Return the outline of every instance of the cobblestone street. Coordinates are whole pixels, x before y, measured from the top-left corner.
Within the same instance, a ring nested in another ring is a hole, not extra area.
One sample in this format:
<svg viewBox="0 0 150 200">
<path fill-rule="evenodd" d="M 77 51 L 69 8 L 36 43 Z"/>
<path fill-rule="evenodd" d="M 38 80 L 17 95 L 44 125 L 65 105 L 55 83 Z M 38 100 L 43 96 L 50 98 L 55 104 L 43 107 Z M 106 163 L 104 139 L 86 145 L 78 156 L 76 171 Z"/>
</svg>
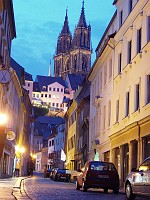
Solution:
<svg viewBox="0 0 150 200">
<path fill-rule="evenodd" d="M 26 180 L 25 181 L 25 189 L 29 197 L 33 200 L 50 200 L 48 199 L 55 200 L 75 200 L 79 199 L 86 200 L 100 200 L 98 199 L 105 200 L 125 200 L 125 194 L 121 193 L 120 193 L 117 195 L 112 193 L 112 191 L 109 191 L 107 194 L 103 192 L 103 190 L 94 189 L 90 189 L 86 192 L 81 191 L 77 191 L 75 188 L 75 184 L 73 183 L 60 182 L 56 181 L 56 182 L 51 180 L 48 178 L 43 178 L 43 174 L 36 174 L 36 176 L 33 176 L 33 177 Z M 137 198 L 137 200 L 142 200 L 145 198 Z"/>
</svg>

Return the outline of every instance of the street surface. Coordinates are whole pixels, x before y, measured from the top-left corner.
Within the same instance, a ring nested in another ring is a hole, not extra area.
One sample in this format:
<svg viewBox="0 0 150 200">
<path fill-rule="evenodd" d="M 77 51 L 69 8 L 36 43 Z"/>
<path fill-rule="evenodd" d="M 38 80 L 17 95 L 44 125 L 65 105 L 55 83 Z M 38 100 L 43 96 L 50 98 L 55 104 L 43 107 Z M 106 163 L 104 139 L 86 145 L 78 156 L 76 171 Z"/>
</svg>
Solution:
<svg viewBox="0 0 150 200">
<path fill-rule="evenodd" d="M 126 200 L 125 194 L 113 194 L 111 190 L 108 193 L 104 193 L 103 190 L 97 189 L 90 189 L 86 192 L 81 191 L 83 190 L 77 191 L 75 188 L 75 184 L 73 183 L 68 183 L 64 182 L 54 181 L 49 178 L 43 178 L 43 174 L 41 173 L 35 173 L 33 177 L 25 180 L 25 189 L 29 197 L 33 200 L 79 200 Z M 147 198 L 137 197 L 136 200 L 143 200 Z"/>
</svg>

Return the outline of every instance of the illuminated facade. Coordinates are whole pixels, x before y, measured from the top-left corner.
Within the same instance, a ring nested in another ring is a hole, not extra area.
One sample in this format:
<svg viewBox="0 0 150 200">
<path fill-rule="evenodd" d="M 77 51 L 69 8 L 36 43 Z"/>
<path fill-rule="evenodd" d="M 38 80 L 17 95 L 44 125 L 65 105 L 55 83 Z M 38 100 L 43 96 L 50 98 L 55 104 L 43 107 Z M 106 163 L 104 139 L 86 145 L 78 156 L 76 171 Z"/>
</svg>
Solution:
<svg viewBox="0 0 150 200">
<path fill-rule="evenodd" d="M 100 42 L 96 50 L 97 57 L 93 67 L 93 70 L 89 76 L 89 80 L 92 82 L 91 97 L 90 124 L 92 124 L 90 130 L 90 158 L 94 160 L 93 148 L 96 148 L 99 153 L 99 160 L 109 160 L 115 163 L 119 173 L 121 184 L 124 182 L 126 175 L 130 172 L 131 168 L 136 167 L 143 161 L 143 159 L 150 155 L 150 69 L 149 65 L 150 59 L 150 1 L 139 0 L 133 1 L 125 1 L 115 0 L 114 3 L 117 9 Z M 110 63 L 112 63 L 112 79 L 109 81 L 111 67 Z M 95 127 L 97 123 L 101 127 Z M 99 143 L 94 143 L 98 139 Z M 95 116 L 97 112 L 99 116 Z M 93 135 L 93 128 L 94 130 L 94 138 Z M 97 88 L 99 85 L 100 89 Z"/>
</svg>

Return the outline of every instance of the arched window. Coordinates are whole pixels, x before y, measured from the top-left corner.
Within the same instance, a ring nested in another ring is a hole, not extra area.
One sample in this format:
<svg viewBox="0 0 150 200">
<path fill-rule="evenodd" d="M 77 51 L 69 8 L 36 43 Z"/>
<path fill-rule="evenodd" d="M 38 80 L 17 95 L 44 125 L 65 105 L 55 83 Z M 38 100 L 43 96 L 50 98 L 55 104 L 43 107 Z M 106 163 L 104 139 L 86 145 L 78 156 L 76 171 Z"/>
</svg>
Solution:
<svg viewBox="0 0 150 200">
<path fill-rule="evenodd" d="M 83 71 L 87 71 L 87 61 L 86 57 L 82 57 L 82 69 Z"/>
</svg>

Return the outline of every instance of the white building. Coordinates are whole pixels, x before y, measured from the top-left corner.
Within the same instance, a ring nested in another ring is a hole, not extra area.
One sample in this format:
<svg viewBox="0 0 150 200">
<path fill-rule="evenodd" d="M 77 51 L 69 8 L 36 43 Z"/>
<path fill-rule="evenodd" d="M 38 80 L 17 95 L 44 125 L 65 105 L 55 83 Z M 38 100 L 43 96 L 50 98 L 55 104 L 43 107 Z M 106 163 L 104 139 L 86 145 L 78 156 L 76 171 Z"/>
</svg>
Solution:
<svg viewBox="0 0 150 200">
<path fill-rule="evenodd" d="M 133 0 L 127 1 L 115 0 L 114 3 L 117 9 L 115 14 L 107 28 L 96 50 L 97 57 L 88 79 L 91 80 L 91 94 L 90 123 L 92 126 L 90 129 L 90 143 L 91 149 L 90 158 L 94 158 L 92 149 L 96 147 L 102 160 L 107 160 L 107 156 L 110 161 L 114 162 L 118 170 L 120 176 L 121 184 L 123 183 L 126 176 L 133 167 L 137 167 L 150 153 L 150 65 L 149 67 L 150 59 L 150 0 Z M 112 62 L 112 81 L 109 78 L 108 70 L 111 65 L 107 64 Z M 95 139 L 99 139 L 99 144 L 93 146 L 93 142 Z M 108 36 L 116 31 L 114 37 L 110 39 Z M 96 98 L 96 103 L 94 100 L 97 95 L 103 98 Z M 96 126 L 98 123 L 100 127 Z M 99 88 L 101 88 L 99 93 Z"/>
</svg>

